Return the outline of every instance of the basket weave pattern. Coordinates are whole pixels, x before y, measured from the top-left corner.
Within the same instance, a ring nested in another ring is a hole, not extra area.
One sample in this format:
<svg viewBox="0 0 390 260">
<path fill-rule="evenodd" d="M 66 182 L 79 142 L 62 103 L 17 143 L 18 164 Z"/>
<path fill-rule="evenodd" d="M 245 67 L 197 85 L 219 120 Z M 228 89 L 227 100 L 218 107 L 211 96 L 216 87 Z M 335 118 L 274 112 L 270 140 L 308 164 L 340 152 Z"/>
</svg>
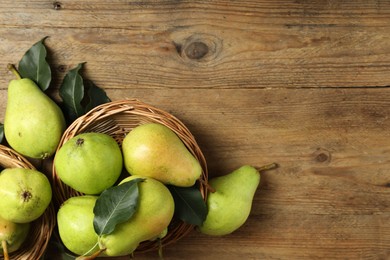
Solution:
<svg viewBox="0 0 390 260">
<path fill-rule="evenodd" d="M 114 138 L 120 146 L 127 133 L 137 126 L 147 123 L 159 123 L 164 125 L 174 131 L 199 162 L 203 170 L 200 182 L 199 180 L 199 188 L 204 199 L 207 197 L 207 183 L 208 175 L 206 161 L 192 134 L 182 122 L 172 115 L 164 111 L 144 103 L 136 99 L 129 99 L 110 102 L 96 107 L 84 115 L 75 120 L 67 129 L 63 135 L 58 148 L 59 149 L 66 141 L 79 134 L 87 132 L 98 132 L 108 134 Z M 174 242 L 188 234 L 194 227 L 179 220 L 174 219 L 168 228 L 169 233 L 159 242 L 164 246 Z M 59 204 L 71 197 L 83 195 L 63 183 L 59 178 L 53 165 L 53 180 L 55 185 L 54 192 Z M 148 241 L 140 244 L 135 252 L 144 252 L 158 249 L 160 245 L 158 241 Z"/>
<path fill-rule="evenodd" d="M 31 223 L 29 234 L 25 242 L 20 249 L 10 254 L 10 259 L 27 260 L 35 260 L 39 259 L 44 253 L 49 242 L 53 229 L 55 225 L 55 217 L 54 208 L 51 203 L 49 206 L 41 217 Z M 11 149 L 5 146 L 0 145 L 0 165 L 4 168 L 18 168 L 35 169 L 35 167 L 26 159 L 18 153 Z M 0 259 L 3 260 L 4 258 L 1 254 Z"/>
</svg>

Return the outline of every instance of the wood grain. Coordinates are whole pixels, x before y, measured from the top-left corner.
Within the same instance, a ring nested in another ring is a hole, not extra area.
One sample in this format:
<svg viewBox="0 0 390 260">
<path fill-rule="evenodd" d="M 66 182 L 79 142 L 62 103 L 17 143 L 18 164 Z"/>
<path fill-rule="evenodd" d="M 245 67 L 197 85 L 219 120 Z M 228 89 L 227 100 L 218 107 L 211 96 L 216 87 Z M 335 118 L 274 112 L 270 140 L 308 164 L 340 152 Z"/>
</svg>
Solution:
<svg viewBox="0 0 390 260">
<path fill-rule="evenodd" d="M 210 177 L 224 175 L 244 164 L 259 166 L 273 162 L 280 164 L 278 169 L 262 173 L 262 181 L 254 200 L 251 214 L 246 224 L 230 236 L 212 237 L 195 232 L 163 250 L 166 259 L 370 259 L 381 260 L 390 259 L 390 76 L 390 1 L 351 1 L 280 0 L 276 1 L 155 1 L 93 0 L 81 1 L 7 0 L 0 3 L 0 122 L 5 116 L 7 83 L 13 76 L 6 69 L 6 63 L 17 63 L 31 45 L 45 36 L 54 78 L 49 94 L 57 98 L 57 90 L 65 73 L 79 63 L 87 61 L 82 74 L 106 90 L 111 99 L 137 98 L 172 113 L 184 122 L 195 136 L 207 160 Z M 135 259 L 158 259 L 157 252 L 135 255 Z"/>
<path fill-rule="evenodd" d="M 5 68 L 7 62 L 18 62 L 19 58 L 32 44 L 45 36 L 50 36 L 47 42 L 53 53 L 54 68 L 68 69 L 80 62 L 88 61 L 88 75 L 100 84 L 124 89 L 129 84 L 144 88 L 215 88 L 340 87 L 389 86 L 390 34 L 390 5 L 389 1 L 362 1 L 357 4 L 353 1 L 328 1 L 324 4 L 319 1 L 242 1 L 238 4 L 233 1 L 145 1 L 140 2 L 128 1 L 91 1 L 61 1 L 56 10 L 51 1 L 2 1 L 0 19 L 2 42 L 0 68 Z M 188 56 L 189 50 L 197 42 L 207 45 L 207 52 L 201 57 Z M 6 81 L 1 77 L 0 85 L 4 87 Z"/>
</svg>

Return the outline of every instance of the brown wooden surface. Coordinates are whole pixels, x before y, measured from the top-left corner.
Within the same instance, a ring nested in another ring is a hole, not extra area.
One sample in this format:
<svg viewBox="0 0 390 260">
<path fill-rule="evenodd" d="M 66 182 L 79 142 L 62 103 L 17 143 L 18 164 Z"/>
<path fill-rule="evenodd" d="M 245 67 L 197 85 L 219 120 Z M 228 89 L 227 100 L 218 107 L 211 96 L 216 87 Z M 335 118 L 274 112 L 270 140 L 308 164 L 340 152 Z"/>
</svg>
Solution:
<svg viewBox="0 0 390 260">
<path fill-rule="evenodd" d="M 13 76 L 6 69 L 6 63 L 17 63 L 31 45 L 46 35 L 55 79 L 51 88 L 53 96 L 66 71 L 85 61 L 84 75 L 106 90 L 111 99 L 136 98 L 168 111 L 180 118 L 194 134 L 206 157 L 211 177 L 225 174 L 244 164 L 259 166 L 273 162 L 280 164 L 279 169 L 263 173 L 261 185 L 255 196 L 251 215 L 244 226 L 232 234 L 224 237 L 211 237 L 195 232 L 163 250 L 167 259 L 390 259 L 390 0 L 311 1 L 307 0 L 217 1 L 160 1 L 90 0 L 86 1 L 64 0 L 58 2 L 38 0 L 0 1 L 0 121 L 4 117 L 7 83 Z M 143 255 L 135 255 L 135 259 L 157 259 L 157 252 Z"/>
</svg>

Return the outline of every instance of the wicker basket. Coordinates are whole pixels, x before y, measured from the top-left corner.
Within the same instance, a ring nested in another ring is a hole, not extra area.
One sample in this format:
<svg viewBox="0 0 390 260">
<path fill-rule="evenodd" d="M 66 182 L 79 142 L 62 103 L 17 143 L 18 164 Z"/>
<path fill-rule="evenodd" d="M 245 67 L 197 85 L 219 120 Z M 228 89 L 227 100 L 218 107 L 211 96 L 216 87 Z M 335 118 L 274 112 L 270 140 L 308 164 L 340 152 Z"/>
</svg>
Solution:
<svg viewBox="0 0 390 260">
<path fill-rule="evenodd" d="M 53 230 L 55 225 L 55 213 L 54 208 L 52 202 L 42 216 L 36 220 L 31 223 L 30 232 L 25 242 L 20 249 L 10 254 L 10 259 L 27 260 L 35 260 L 40 259 L 44 253 L 46 249 L 50 239 Z M 4 168 L 19 168 L 36 169 L 29 161 L 19 154 L 13 150 L 5 146 L 0 145 L 0 165 Z M 1 254 L 0 259 L 5 259 Z"/>
<path fill-rule="evenodd" d="M 203 172 L 199 182 L 200 191 L 205 200 L 207 196 L 207 185 L 208 175 L 206 161 L 193 136 L 184 124 L 175 117 L 168 113 L 144 103 L 136 99 L 109 102 L 93 109 L 73 122 L 64 133 L 59 145 L 58 150 L 68 140 L 78 134 L 86 132 L 99 132 L 108 134 L 114 138 L 120 146 L 126 134 L 139 125 L 152 122 L 163 124 L 175 132 L 187 147 L 190 152 L 197 158 L 201 165 Z M 161 246 L 165 246 L 174 242 L 188 234 L 194 227 L 179 220 L 173 219 L 170 225 L 168 234 L 160 241 L 149 241 L 141 243 L 135 252 L 144 252 L 156 250 Z M 83 195 L 74 190 L 62 182 L 57 175 L 53 164 L 53 171 L 54 192 L 59 204 L 71 197 Z"/>
</svg>

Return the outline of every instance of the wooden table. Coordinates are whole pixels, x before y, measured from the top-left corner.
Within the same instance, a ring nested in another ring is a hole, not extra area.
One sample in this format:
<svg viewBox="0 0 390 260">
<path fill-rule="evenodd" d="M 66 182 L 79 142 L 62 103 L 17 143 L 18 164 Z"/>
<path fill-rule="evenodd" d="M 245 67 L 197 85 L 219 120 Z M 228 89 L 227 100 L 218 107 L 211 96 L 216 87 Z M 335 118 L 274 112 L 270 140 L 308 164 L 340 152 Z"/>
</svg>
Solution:
<svg viewBox="0 0 390 260">
<path fill-rule="evenodd" d="M 57 2 L 38 0 L 4 0 L 0 4 L 0 119 L 4 119 L 7 85 L 13 75 L 6 70 L 7 63 L 17 63 L 28 48 L 45 36 L 55 80 L 50 88 L 57 89 L 66 71 L 85 61 L 83 74 L 105 90 L 112 100 L 136 98 L 172 113 L 184 122 L 195 136 L 207 160 L 210 177 L 224 175 L 244 164 L 259 166 L 277 161 L 280 168 L 262 173 L 262 180 L 254 200 L 251 214 L 245 225 L 231 235 L 212 237 L 195 232 L 163 250 L 167 259 L 390 259 L 390 0 L 343 1 L 288 0 L 236 1 L 189 1 L 61 0 Z M 137 255 L 135 259 L 157 259 L 157 252 Z"/>
</svg>

